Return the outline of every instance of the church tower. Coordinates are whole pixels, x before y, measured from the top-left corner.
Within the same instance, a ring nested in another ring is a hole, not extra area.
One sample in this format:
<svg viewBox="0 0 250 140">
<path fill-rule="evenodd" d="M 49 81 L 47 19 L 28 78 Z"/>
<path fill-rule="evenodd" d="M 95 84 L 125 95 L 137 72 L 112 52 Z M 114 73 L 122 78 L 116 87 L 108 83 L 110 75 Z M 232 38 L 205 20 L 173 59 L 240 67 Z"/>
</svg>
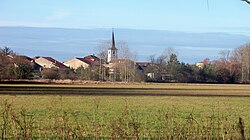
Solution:
<svg viewBox="0 0 250 140">
<path fill-rule="evenodd" d="M 113 60 L 117 60 L 118 57 L 117 52 L 118 49 L 115 47 L 115 42 L 114 31 L 112 31 L 112 40 L 110 46 L 108 50 L 108 58 L 107 62 L 109 63 L 115 61 Z"/>
</svg>

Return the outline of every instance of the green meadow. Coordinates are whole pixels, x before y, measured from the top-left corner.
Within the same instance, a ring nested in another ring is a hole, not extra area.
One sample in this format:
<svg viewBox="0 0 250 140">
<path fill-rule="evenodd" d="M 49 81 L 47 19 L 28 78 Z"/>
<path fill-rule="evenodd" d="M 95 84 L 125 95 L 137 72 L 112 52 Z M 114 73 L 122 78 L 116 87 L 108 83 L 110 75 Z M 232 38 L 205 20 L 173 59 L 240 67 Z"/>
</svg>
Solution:
<svg viewBox="0 0 250 140">
<path fill-rule="evenodd" d="M 1 127 L 0 134 L 3 139 L 250 139 L 250 86 L 246 85 L 211 85 L 189 84 L 85 84 L 83 85 L 0 85 L 0 110 L 1 116 L 0 121 Z M 131 95 L 131 92 L 136 95 Z"/>
</svg>

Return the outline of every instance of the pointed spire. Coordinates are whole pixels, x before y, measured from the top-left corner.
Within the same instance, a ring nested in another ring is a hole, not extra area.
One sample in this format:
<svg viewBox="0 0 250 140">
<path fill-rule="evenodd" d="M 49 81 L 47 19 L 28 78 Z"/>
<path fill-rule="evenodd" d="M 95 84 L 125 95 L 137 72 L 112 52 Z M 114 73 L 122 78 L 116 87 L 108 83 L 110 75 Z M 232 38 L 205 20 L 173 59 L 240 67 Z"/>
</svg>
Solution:
<svg viewBox="0 0 250 140">
<path fill-rule="evenodd" d="M 112 36 L 111 49 L 115 50 L 116 49 L 115 44 L 114 30 L 112 27 Z"/>
</svg>

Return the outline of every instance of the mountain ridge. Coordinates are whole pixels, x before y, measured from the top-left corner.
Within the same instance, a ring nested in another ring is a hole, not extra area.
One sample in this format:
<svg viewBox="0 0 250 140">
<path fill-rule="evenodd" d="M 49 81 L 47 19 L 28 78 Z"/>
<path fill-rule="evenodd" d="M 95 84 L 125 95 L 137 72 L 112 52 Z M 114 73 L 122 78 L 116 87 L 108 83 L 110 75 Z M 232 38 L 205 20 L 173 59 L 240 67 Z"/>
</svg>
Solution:
<svg viewBox="0 0 250 140">
<path fill-rule="evenodd" d="M 231 50 L 244 44 L 250 42 L 250 37 L 245 35 L 233 34 L 222 32 L 197 33 L 183 32 L 178 31 L 156 30 L 128 29 L 124 28 L 117 28 L 115 31 L 116 42 L 122 41 L 126 41 L 131 51 L 138 53 L 138 61 L 148 61 L 150 55 L 160 55 L 168 47 L 174 48 L 178 53 L 178 58 L 182 61 L 189 63 L 194 63 L 202 60 L 205 58 L 215 59 L 219 56 L 219 51 L 226 50 Z M 8 26 L 2 26 L 0 29 L 0 47 L 8 46 L 17 52 L 23 55 L 34 56 L 51 56 L 61 61 L 65 61 L 75 57 L 80 57 L 91 54 L 96 54 L 98 47 L 101 43 L 110 41 L 112 29 L 102 28 L 82 29 L 43 27 L 22 27 L 18 26 L 14 27 Z"/>
</svg>

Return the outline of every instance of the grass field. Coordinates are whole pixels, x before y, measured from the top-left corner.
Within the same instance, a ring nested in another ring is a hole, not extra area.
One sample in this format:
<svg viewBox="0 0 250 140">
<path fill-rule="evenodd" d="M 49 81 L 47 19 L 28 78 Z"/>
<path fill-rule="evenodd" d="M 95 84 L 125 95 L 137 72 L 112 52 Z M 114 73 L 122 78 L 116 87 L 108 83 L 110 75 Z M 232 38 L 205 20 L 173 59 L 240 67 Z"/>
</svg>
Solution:
<svg viewBox="0 0 250 140">
<path fill-rule="evenodd" d="M 0 117 L 1 130 L 0 130 L 2 138 L 10 138 L 15 139 L 19 138 L 64 139 L 83 139 L 81 138 L 98 139 L 250 139 L 250 85 L 235 85 L 181 84 L 85 84 L 83 85 L 0 85 L 1 119 Z"/>
</svg>

